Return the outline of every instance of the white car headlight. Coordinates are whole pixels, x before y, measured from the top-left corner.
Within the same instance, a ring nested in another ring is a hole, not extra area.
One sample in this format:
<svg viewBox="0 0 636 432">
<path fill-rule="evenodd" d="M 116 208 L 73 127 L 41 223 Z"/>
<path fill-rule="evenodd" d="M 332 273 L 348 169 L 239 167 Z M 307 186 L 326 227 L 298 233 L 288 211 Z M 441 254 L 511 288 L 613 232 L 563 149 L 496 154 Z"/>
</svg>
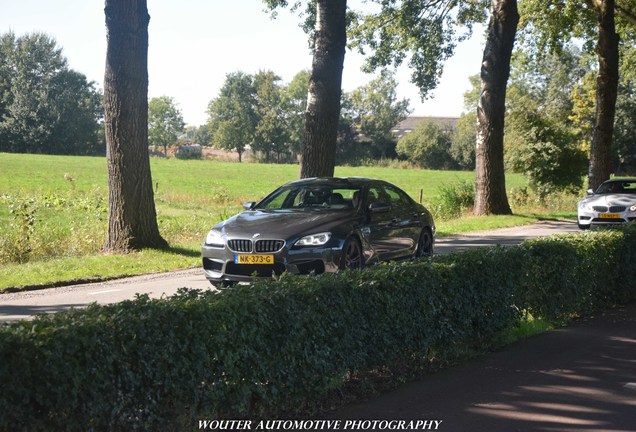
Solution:
<svg viewBox="0 0 636 432">
<path fill-rule="evenodd" d="M 580 210 L 589 211 L 591 210 L 588 203 L 584 201 L 579 202 L 579 206 L 578 204 Z"/>
<path fill-rule="evenodd" d="M 206 244 L 211 246 L 218 247 L 223 247 L 224 245 L 224 241 L 222 236 L 219 232 L 215 230 L 211 230 L 207 235 L 205 241 Z"/>
<path fill-rule="evenodd" d="M 326 232 L 305 236 L 298 240 L 295 244 L 297 246 L 320 246 L 326 244 L 330 240 L 331 236 L 331 232 Z"/>
</svg>

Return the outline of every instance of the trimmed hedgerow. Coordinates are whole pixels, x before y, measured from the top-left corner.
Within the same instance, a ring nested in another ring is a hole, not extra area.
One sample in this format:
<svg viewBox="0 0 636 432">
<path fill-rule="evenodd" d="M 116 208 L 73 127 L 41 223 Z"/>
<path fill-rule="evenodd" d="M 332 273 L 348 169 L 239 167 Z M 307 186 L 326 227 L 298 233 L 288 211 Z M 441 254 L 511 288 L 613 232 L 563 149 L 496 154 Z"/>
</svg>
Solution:
<svg viewBox="0 0 636 432">
<path fill-rule="evenodd" d="M 495 247 L 399 264 L 382 265 L 365 270 L 309 277 L 290 277 L 227 289 L 220 294 L 187 290 L 167 299 L 150 299 L 146 296 L 113 305 L 97 306 L 0 326 L 0 430 L 179 430 L 196 428 L 197 419 L 274 417 L 315 410 L 321 397 L 343 388 L 351 375 L 417 362 L 470 344 L 489 344 L 501 331 L 514 325 L 524 310 L 536 317 L 558 321 L 636 299 L 636 225 L 614 230 L 534 240 L 512 248 Z"/>
</svg>

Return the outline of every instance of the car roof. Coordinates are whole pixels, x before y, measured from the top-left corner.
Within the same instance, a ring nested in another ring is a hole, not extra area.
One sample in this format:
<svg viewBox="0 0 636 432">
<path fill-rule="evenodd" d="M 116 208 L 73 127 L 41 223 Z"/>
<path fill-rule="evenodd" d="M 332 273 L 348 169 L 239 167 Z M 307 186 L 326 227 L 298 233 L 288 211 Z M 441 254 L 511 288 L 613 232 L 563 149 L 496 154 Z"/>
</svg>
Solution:
<svg viewBox="0 0 636 432">
<path fill-rule="evenodd" d="M 632 177 L 630 178 L 613 178 L 605 181 L 604 183 L 621 182 L 636 182 L 636 178 Z"/>
<path fill-rule="evenodd" d="M 314 177 L 312 178 L 307 178 L 293 181 L 284 185 L 284 187 L 295 186 L 315 186 L 358 187 L 369 184 L 376 183 L 382 183 L 387 184 L 384 181 L 372 178 L 358 177 Z"/>
</svg>

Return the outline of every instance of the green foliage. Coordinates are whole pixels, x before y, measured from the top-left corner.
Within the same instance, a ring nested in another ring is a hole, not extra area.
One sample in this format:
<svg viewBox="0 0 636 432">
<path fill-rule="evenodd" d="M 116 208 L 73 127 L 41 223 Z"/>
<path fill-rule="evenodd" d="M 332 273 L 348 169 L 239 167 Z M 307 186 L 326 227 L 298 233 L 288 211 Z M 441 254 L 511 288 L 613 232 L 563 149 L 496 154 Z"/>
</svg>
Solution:
<svg viewBox="0 0 636 432">
<path fill-rule="evenodd" d="M 6 202 L 8 205 L 9 213 L 14 216 L 14 221 L 9 227 L 10 229 L 5 232 L 0 242 L 0 263 L 5 262 L 16 262 L 20 263 L 27 262 L 32 251 L 32 240 L 36 219 L 37 208 L 34 204 L 34 199 L 16 199 L 15 197 L 3 196 L 0 199 L 0 203 Z"/>
<path fill-rule="evenodd" d="M 208 109 L 208 123 L 204 126 L 208 136 L 202 140 L 202 144 L 211 144 L 216 147 L 239 153 L 240 161 L 248 144 L 268 162 L 275 160 L 280 163 L 292 161 L 294 154 L 300 150 L 310 74 L 306 71 L 299 72 L 287 86 L 280 84 L 281 78 L 272 71 L 261 71 L 254 75 L 238 72 L 228 74 L 218 97 L 209 102 Z"/>
<path fill-rule="evenodd" d="M 463 181 L 456 184 L 447 185 L 439 187 L 439 198 L 433 206 L 432 210 L 436 219 L 448 219 L 461 216 L 465 212 L 472 210 L 475 198 L 475 189 L 474 182 Z"/>
<path fill-rule="evenodd" d="M 212 136 L 212 142 L 216 147 L 237 152 L 241 161 L 245 147 L 253 142 L 257 123 L 256 102 L 256 94 L 253 82 L 253 76 L 240 72 L 228 73 L 219 96 L 211 101 L 208 106 L 208 126 Z"/>
<path fill-rule="evenodd" d="M 586 171 L 587 161 L 586 154 L 576 147 L 576 142 L 568 132 L 553 124 L 539 114 L 533 119 L 533 113 L 525 112 L 525 123 L 516 130 L 515 136 L 521 140 L 522 144 L 509 150 L 507 155 L 509 163 L 513 169 L 524 172 L 528 177 L 530 187 L 541 197 L 545 197 L 552 193 L 562 190 L 568 190 L 576 193 L 582 186 L 582 177 Z"/>
<path fill-rule="evenodd" d="M 466 2 L 447 0 L 425 4 L 421 2 L 406 0 L 373 0 L 381 7 L 371 8 L 372 12 L 355 12 L 348 36 L 351 44 L 366 56 L 364 68 L 369 71 L 390 66 L 400 66 L 408 57 L 408 65 L 412 70 L 411 81 L 419 88 L 422 99 L 426 98 L 427 94 L 436 87 L 440 77 L 444 61 L 452 56 L 457 43 L 470 36 L 473 24 L 484 21 L 489 1 L 482 0 Z"/>
<path fill-rule="evenodd" d="M 579 51 L 573 47 L 567 47 L 559 55 L 551 54 L 538 58 L 518 51 L 515 57 L 507 97 L 508 112 L 506 120 L 505 157 L 508 168 L 518 172 L 524 172 L 528 177 L 530 186 L 539 196 L 544 197 L 561 190 L 578 190 L 582 185 L 582 178 L 587 168 L 587 157 L 581 147 L 581 133 L 568 118 L 574 118 L 575 106 L 572 99 L 572 94 L 585 74 L 585 68 L 581 66 L 583 59 Z"/>
<path fill-rule="evenodd" d="M 397 100 L 397 83 L 393 73 L 383 70 L 378 77 L 372 80 L 367 84 L 356 89 L 344 97 L 350 100 L 342 106 L 348 108 L 348 112 L 343 113 L 343 116 L 351 118 L 355 128 L 358 131 L 371 141 L 376 158 L 384 158 L 392 156 L 395 141 L 392 131 L 396 124 L 406 118 L 409 112 L 409 103 L 408 99 Z"/>
<path fill-rule="evenodd" d="M 152 98 L 148 104 L 148 136 L 150 145 L 161 146 L 165 149 L 163 153 L 167 155 L 167 147 L 174 144 L 179 136 L 183 133 L 185 125 L 182 115 L 173 98 L 166 96 Z"/>
<path fill-rule="evenodd" d="M 449 134 L 441 129 L 437 124 L 430 121 L 423 121 L 410 133 L 401 138 L 398 142 L 396 150 L 399 155 L 422 167 L 430 169 L 451 169 L 453 166 L 453 161 L 449 153 L 451 139 Z"/>
<path fill-rule="evenodd" d="M 302 139 L 304 119 L 304 115 L 307 104 L 307 97 L 309 89 L 310 71 L 304 70 L 295 75 L 287 86 L 283 89 L 283 106 L 286 113 L 288 129 L 287 132 L 290 146 L 289 150 L 296 153 L 300 152 Z"/>
<path fill-rule="evenodd" d="M 404 263 L 312 277 L 283 276 L 280 280 L 254 283 L 216 293 L 185 290 L 170 298 L 152 300 L 145 296 L 130 301 L 63 313 L 0 326 L 0 377 L 0 430 L 189 430 L 202 418 L 257 418 L 316 414 L 324 397 L 344 391 L 348 378 L 375 370 L 394 371 L 418 368 L 435 359 L 450 359 L 461 349 L 488 348 L 518 324 L 525 310 L 538 320 L 562 321 L 636 299 L 636 287 L 632 282 L 636 274 L 636 225 L 619 229 L 534 240 L 512 248 L 495 247 Z"/>
<path fill-rule="evenodd" d="M 457 122 L 456 127 L 451 138 L 451 143 L 449 153 L 453 160 L 461 170 L 474 170 L 476 158 L 475 154 L 476 142 L 476 130 L 477 118 L 476 109 L 474 111 L 462 114 Z"/>
<path fill-rule="evenodd" d="M 279 83 L 282 79 L 272 71 L 260 71 L 254 77 L 254 85 L 256 97 L 256 109 L 258 120 L 255 131 L 254 143 L 252 147 L 254 150 L 262 152 L 265 156 L 265 161 L 270 162 L 272 155 L 276 155 L 277 162 L 288 161 L 290 155 L 289 148 L 289 129 L 287 126 L 287 114 L 285 110 L 281 109 L 283 105 L 283 88 Z"/>
<path fill-rule="evenodd" d="M 90 254 L 98 251 L 103 241 L 104 227 L 100 227 L 106 221 L 106 203 L 104 197 L 73 194 L 55 194 L 34 196 L 6 195 L 0 196 L 0 206 L 6 205 L 13 219 L 0 240 L 0 264 L 15 263 L 24 263 L 49 257 L 67 255 Z M 71 214 L 68 226 L 61 222 Z"/>
<path fill-rule="evenodd" d="M 104 149 L 98 137 L 98 133 L 103 112 L 100 93 L 95 89 L 95 83 L 87 81 L 85 76 L 69 68 L 60 48 L 57 48 L 55 40 L 41 33 L 35 33 L 17 37 L 13 32 L 0 35 L 0 152 L 60 154 L 104 154 Z"/>
</svg>

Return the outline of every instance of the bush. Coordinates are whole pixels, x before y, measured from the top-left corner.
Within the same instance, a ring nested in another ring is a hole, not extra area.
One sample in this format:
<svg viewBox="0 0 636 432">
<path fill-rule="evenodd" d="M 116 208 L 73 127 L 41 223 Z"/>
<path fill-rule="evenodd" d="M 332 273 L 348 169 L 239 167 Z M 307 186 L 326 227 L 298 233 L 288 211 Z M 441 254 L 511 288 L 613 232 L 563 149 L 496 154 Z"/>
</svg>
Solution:
<svg viewBox="0 0 636 432">
<path fill-rule="evenodd" d="M 475 193 L 475 188 L 473 182 L 464 181 L 454 185 L 444 186 L 440 186 L 439 190 L 440 196 L 439 200 L 431 207 L 433 211 L 436 219 L 449 219 L 460 216 L 465 212 L 470 210 L 474 207 Z"/>
<path fill-rule="evenodd" d="M 0 430 L 190 430 L 200 418 L 250 418 L 291 416 L 316 412 L 325 396 L 342 390 L 351 376 L 375 370 L 393 371 L 396 367 L 415 367 L 430 360 L 432 355 L 444 357 L 463 346 L 488 346 L 501 331 L 514 326 L 523 310 L 539 318 L 562 320 L 636 298 L 635 280 L 636 224 L 619 230 L 594 232 L 529 241 L 518 247 L 494 247 L 416 261 L 311 277 L 285 277 L 215 293 L 184 290 L 167 300 L 144 297 L 112 305 L 90 307 L 0 327 Z"/>
</svg>

